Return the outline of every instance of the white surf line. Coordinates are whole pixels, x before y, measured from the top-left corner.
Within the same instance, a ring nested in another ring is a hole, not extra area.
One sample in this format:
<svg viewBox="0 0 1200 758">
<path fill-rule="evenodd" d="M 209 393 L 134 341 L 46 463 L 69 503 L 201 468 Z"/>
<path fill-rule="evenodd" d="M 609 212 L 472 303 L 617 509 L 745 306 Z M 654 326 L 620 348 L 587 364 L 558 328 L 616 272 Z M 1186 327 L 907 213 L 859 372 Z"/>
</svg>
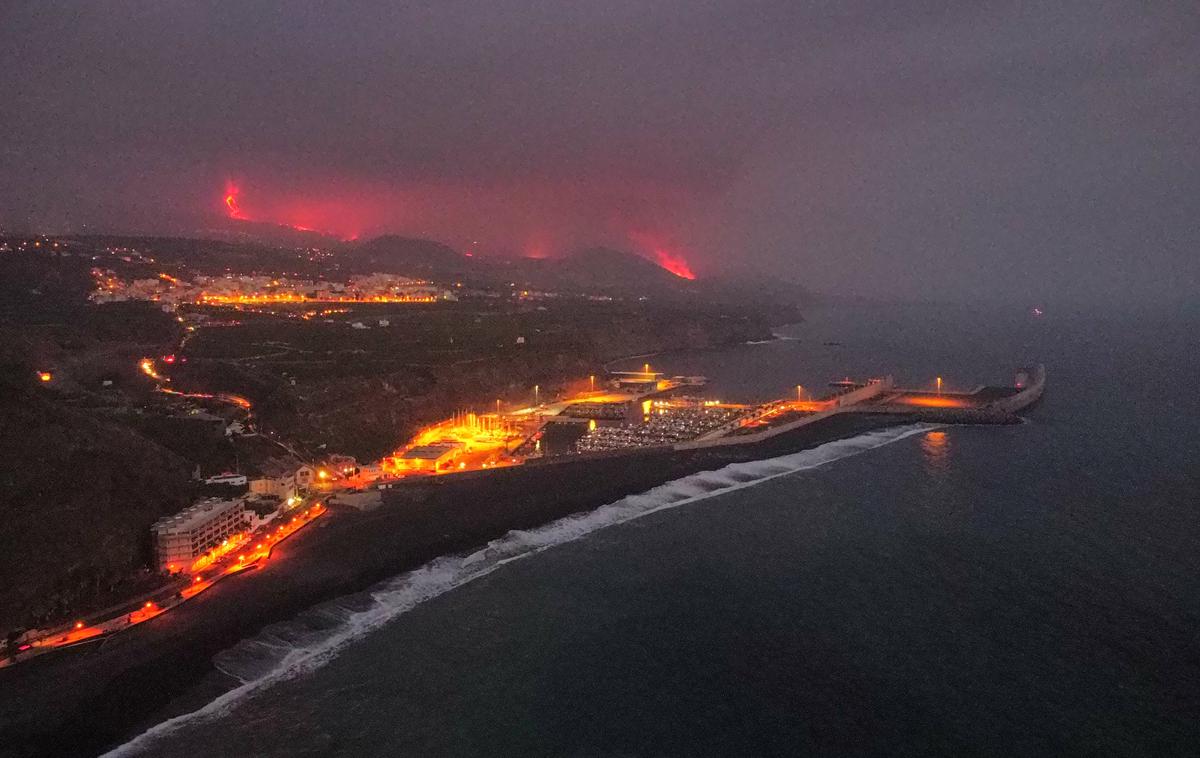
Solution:
<svg viewBox="0 0 1200 758">
<path fill-rule="evenodd" d="M 239 701 L 262 689 L 316 669 L 333 658 L 347 644 L 379 628 L 426 601 L 485 576 L 514 561 L 526 559 L 555 546 L 570 543 L 602 529 L 818 467 L 940 427 L 936 424 L 921 423 L 878 430 L 770 459 L 730 464 L 720 469 L 688 475 L 584 513 L 572 515 L 528 531 L 511 531 L 471 554 L 440 557 L 419 568 L 380 583 L 368 591 L 375 604 L 363 611 L 347 611 L 341 626 L 312 647 L 293 647 L 267 630 L 232 647 L 253 647 L 259 652 L 279 654 L 269 670 L 256 677 L 243 679 L 241 684 L 193 712 L 167 719 L 105 754 L 102 758 L 121 758 L 136 755 L 186 725 L 211 720 L 230 712 Z"/>
</svg>

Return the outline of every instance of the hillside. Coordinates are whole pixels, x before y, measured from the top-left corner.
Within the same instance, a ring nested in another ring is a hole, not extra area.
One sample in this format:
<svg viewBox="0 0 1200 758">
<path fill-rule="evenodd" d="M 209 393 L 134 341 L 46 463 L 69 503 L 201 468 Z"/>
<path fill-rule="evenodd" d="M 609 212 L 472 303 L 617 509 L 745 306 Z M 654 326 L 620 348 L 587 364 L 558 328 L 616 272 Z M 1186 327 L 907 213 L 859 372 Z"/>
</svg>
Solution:
<svg viewBox="0 0 1200 758">
<path fill-rule="evenodd" d="M 417 276 L 450 277 L 462 275 L 472 268 L 470 260 L 448 246 L 432 240 L 385 235 L 360 243 L 350 243 L 338 248 L 337 255 L 342 267 L 349 270 L 374 271 L 413 275 Z"/>
</svg>

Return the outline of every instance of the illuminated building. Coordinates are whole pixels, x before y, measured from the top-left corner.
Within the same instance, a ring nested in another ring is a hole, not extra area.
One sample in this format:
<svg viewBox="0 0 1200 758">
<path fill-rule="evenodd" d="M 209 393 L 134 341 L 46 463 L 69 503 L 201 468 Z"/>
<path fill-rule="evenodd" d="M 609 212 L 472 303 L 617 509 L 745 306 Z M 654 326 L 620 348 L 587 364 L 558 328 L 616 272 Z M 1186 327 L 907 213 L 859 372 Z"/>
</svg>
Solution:
<svg viewBox="0 0 1200 758">
<path fill-rule="evenodd" d="M 281 500 L 286 500 L 311 487 L 314 474 L 312 467 L 305 465 L 297 465 L 278 461 L 269 461 L 262 465 L 262 476 L 249 480 L 249 492 L 254 495 L 277 497 Z"/>
<path fill-rule="evenodd" d="M 301 490 L 308 490 L 312 485 L 315 473 L 312 466 L 302 465 L 296 469 L 294 474 L 296 487 Z"/>
<path fill-rule="evenodd" d="M 196 559 L 242 532 L 246 526 L 245 505 L 242 499 L 225 500 L 217 498 L 210 498 L 193 504 L 177 514 L 159 519 L 152 527 L 158 565 L 166 571 L 185 570 Z"/>
<path fill-rule="evenodd" d="M 419 471 L 429 471 L 434 472 L 447 469 L 451 466 L 462 450 L 462 444 L 445 442 L 418 446 L 408 449 L 394 459 L 398 468 Z"/>
<path fill-rule="evenodd" d="M 295 496 L 297 489 L 294 474 L 277 477 L 263 477 L 249 480 L 249 493 L 253 495 L 274 497 L 284 500 Z"/>
</svg>

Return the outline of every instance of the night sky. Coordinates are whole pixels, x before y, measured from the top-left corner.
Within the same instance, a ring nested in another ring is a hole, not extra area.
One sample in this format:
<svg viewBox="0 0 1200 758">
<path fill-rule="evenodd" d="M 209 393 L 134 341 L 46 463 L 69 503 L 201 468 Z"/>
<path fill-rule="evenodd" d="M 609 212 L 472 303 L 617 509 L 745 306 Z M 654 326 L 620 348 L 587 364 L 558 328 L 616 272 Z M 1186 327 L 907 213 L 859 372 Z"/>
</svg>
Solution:
<svg viewBox="0 0 1200 758">
<path fill-rule="evenodd" d="M 246 218 L 312 227 L 346 238 L 393 232 L 437 238 L 462 248 L 546 256 L 593 244 L 682 256 L 700 275 L 767 271 L 829 293 L 959 300 L 1002 299 L 1027 305 L 1084 302 L 1183 302 L 1195 297 L 1200 259 L 1200 4 L 1192 2 L 899 3 L 773 2 L 506 2 L 502 0 L 364 1 L 349 3 L 159 0 L 90 3 L 0 1 L 0 225 L 7 230 L 189 232 L 225 223 L 227 187 Z"/>
</svg>

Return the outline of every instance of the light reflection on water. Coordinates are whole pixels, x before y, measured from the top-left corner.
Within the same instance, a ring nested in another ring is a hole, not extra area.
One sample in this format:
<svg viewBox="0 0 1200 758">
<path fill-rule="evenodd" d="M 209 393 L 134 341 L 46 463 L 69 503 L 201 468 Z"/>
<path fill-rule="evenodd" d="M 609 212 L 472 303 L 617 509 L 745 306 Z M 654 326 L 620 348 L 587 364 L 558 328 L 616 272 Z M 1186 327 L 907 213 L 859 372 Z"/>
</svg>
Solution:
<svg viewBox="0 0 1200 758">
<path fill-rule="evenodd" d="M 950 454 L 951 450 L 948 433 L 942 430 L 934 430 L 927 433 L 921 437 L 921 448 L 927 470 L 934 473 L 944 473 L 950 465 Z"/>
</svg>

